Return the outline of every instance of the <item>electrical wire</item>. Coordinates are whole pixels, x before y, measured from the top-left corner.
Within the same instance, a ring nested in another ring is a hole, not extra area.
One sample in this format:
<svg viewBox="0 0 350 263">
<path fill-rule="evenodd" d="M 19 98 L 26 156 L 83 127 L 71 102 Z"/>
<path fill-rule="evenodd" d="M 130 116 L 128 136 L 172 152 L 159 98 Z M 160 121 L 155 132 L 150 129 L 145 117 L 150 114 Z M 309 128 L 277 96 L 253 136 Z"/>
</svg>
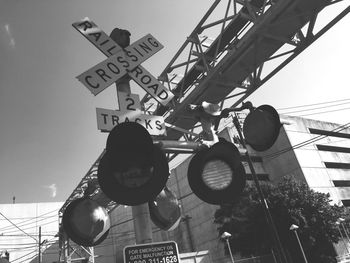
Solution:
<svg viewBox="0 0 350 263">
<path fill-rule="evenodd" d="M 44 216 L 54 212 L 58 213 L 58 209 L 56 209 L 49 212 L 43 214 L 36 217 L 29 217 L 31 218 L 17 223 L 17 226 L 21 227 L 28 224 L 32 224 L 37 222 L 38 221 L 38 218 L 42 218 Z M 13 226 L 5 226 L 7 227 L 0 228 L 0 231 L 3 231 L 8 229 L 9 228 L 13 228 Z M 57 215 L 52 215 L 54 216 L 46 217 L 44 219 L 40 219 L 39 221 L 45 220 L 45 219 L 49 218 L 53 217 L 57 217 Z M 15 220 L 19 218 L 17 218 L 9 218 L 9 220 Z M 35 220 L 34 222 L 29 222 L 27 221 L 32 221 Z M 22 219 L 21 217 L 20 219 Z"/>
<path fill-rule="evenodd" d="M 19 231 L 13 230 L 7 232 L 3 232 L 4 235 L 8 235 L 17 233 Z M 46 224 L 40 224 L 40 226 L 43 226 L 51 224 L 57 222 L 58 224 L 58 220 L 57 219 L 49 222 L 44 223 Z M 23 230 L 37 229 L 38 226 L 36 225 L 34 226 L 33 226 L 25 228 L 20 228 Z M 37 235 L 38 234 L 33 234 L 33 236 Z M 46 231 L 45 233 L 47 233 Z"/>
<path fill-rule="evenodd" d="M 39 223 L 52 218 L 57 218 L 57 215 L 53 215 L 55 216 L 52 216 L 40 219 L 32 222 L 28 222 L 24 224 L 16 224 L 17 226 L 22 228 L 23 230 L 25 226 L 26 227 L 27 227 L 34 224 L 35 226 L 35 228 L 38 224 Z M 0 230 L 1 232 L 8 231 L 13 231 L 14 227 L 12 226 L 7 226 L 9 227 L 2 229 L 4 230 Z"/>
<path fill-rule="evenodd" d="M 290 116 L 297 116 L 301 117 L 306 116 L 317 115 L 324 114 L 332 112 L 348 110 L 350 109 L 350 107 L 346 107 L 335 109 L 333 108 L 335 107 L 343 105 L 349 105 L 350 103 L 350 99 L 348 98 L 344 99 L 332 101 L 317 103 L 305 105 L 302 105 L 290 107 L 280 108 L 276 110 L 280 112 L 280 114 L 288 115 L 292 114 L 294 114 Z M 327 108 L 331 110 L 323 111 L 311 112 L 313 111 L 322 109 L 326 109 Z M 311 106 L 315 106 L 324 105 L 326 104 L 330 104 L 332 105 L 328 105 L 319 107 L 313 107 Z M 300 108 L 304 108 L 306 109 L 295 110 L 289 111 L 292 109 L 297 109 Z M 341 103 L 333 104 L 337 102 L 343 102 Z M 307 108 L 307 107 L 311 107 L 313 108 Z M 311 113 L 306 113 L 309 112 Z"/>
<path fill-rule="evenodd" d="M 308 116 L 313 115 L 324 114 L 326 113 L 340 111 L 345 110 L 349 110 L 350 108 L 350 107 L 348 108 L 344 108 L 332 110 L 321 112 L 313 113 L 298 115 L 301 116 Z"/>
<path fill-rule="evenodd" d="M 30 252 L 20 257 L 10 261 L 12 262 L 10 263 L 12 263 L 20 259 L 28 256 L 34 253 L 36 253 L 36 251 L 31 251 L 33 252 Z M 37 254 L 33 255 L 36 256 L 36 255 Z M 22 262 L 24 261 L 19 261 Z M 32 259 L 31 257 L 30 259 Z M 25 260 L 27 260 L 26 258 Z"/>
<path fill-rule="evenodd" d="M 313 138 L 302 142 L 286 148 L 274 153 L 263 156 L 265 158 L 269 160 L 273 159 L 280 155 L 292 150 L 297 149 L 299 148 L 315 142 L 325 138 L 330 136 L 328 135 L 320 135 Z M 338 132 L 350 127 L 350 122 L 336 128 L 330 131 L 333 132 Z"/>
<path fill-rule="evenodd" d="M 350 98 L 346 98 L 348 99 L 343 99 L 339 100 L 331 101 L 324 102 L 311 104 L 303 105 L 288 107 L 282 108 L 277 109 L 279 110 L 283 110 L 292 109 L 304 107 L 314 106 L 326 104 L 337 102 L 345 101 L 349 101 L 350 103 Z"/>
<path fill-rule="evenodd" d="M 19 251 L 18 250 L 22 251 L 29 250 L 33 250 L 33 249 L 38 247 L 38 244 L 35 244 L 35 245 L 24 247 L 19 247 L 7 248 L 5 249 L 9 252 Z M 56 241 L 48 243 L 45 244 L 52 245 L 57 244 L 58 239 L 57 241 L 56 239 Z"/>
<path fill-rule="evenodd" d="M 9 222 L 22 232 L 32 238 L 36 241 L 38 241 L 36 238 L 28 234 L 20 228 L 10 220 L 4 215 L 0 212 L 1 215 Z"/>
<path fill-rule="evenodd" d="M 23 261 L 16 262 L 18 263 L 29 262 L 34 259 L 34 258 L 38 256 L 37 254 L 34 254 L 32 257 L 21 260 Z M 11 263 L 14 261 L 15 260 L 11 261 Z"/>
<path fill-rule="evenodd" d="M 29 262 L 36 257 L 38 256 L 36 255 L 31 256 L 33 257 L 26 259 L 21 260 L 23 261 L 16 262 L 19 263 L 28 262 L 29 260 Z M 13 262 L 12 260 L 11 263 Z"/>
<path fill-rule="evenodd" d="M 269 155 L 263 156 L 266 158 L 274 158 L 275 155 L 279 155 L 289 151 L 295 149 L 302 147 L 317 141 L 325 138 L 329 136 L 330 135 L 320 135 L 313 138 L 300 143 L 292 146 L 290 147 L 288 147 L 277 152 Z M 330 131 L 334 132 L 337 132 L 347 128 L 350 123 L 349 123 L 342 125 Z"/>
<path fill-rule="evenodd" d="M 9 234 L 4 235 L 1 235 L 0 237 L 16 237 L 16 239 L 28 239 L 28 236 L 23 234 Z M 42 234 L 42 236 L 54 236 L 58 233 L 53 231 L 51 232 L 53 233 L 49 232 L 52 234 Z M 38 234 L 28 233 L 29 235 L 34 236 L 39 236 Z"/>
<path fill-rule="evenodd" d="M 326 106 L 316 107 L 308 109 L 304 109 L 293 111 L 289 111 L 282 113 L 285 114 L 289 114 L 298 113 L 300 112 L 311 111 L 315 110 L 328 108 L 333 107 L 344 105 L 346 105 L 350 104 L 350 102 L 346 102 L 344 103 L 340 103 Z M 280 109 L 277 110 L 281 111 Z"/>
</svg>

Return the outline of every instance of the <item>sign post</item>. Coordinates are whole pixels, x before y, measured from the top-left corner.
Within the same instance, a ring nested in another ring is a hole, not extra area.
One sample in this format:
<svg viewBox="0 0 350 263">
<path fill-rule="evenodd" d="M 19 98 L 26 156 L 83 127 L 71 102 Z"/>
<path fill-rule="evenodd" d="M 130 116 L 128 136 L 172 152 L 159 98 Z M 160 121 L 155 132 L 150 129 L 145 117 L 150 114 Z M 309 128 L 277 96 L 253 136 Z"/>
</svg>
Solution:
<svg viewBox="0 0 350 263">
<path fill-rule="evenodd" d="M 74 23 L 71 25 L 108 57 L 108 58 L 81 74 L 77 77 L 80 82 L 96 96 L 110 85 L 127 75 L 156 100 L 165 107 L 171 101 L 174 95 L 165 87 L 150 73 L 140 65 L 144 61 L 164 47 L 150 34 L 149 34 L 130 45 L 122 48 L 93 22 L 88 17 L 82 20 Z M 144 126 L 150 135 L 165 135 L 165 125 L 163 116 L 158 116 L 142 114 L 141 109 L 141 104 L 138 95 L 130 93 L 130 86 L 128 80 L 127 83 L 122 83 L 123 87 L 117 84 L 119 111 L 98 108 L 96 109 L 98 129 L 105 132 L 111 131 L 115 125 L 125 122 L 136 122 Z M 147 243 L 152 242 L 152 232 L 148 207 L 147 203 L 132 207 L 136 239 L 136 243 Z M 160 248 L 169 251 L 164 254 L 164 259 L 156 258 L 154 262 L 146 261 L 144 263 L 178 263 L 177 248 L 173 243 Z M 130 261 L 137 263 L 142 263 L 144 262 Z M 122 90 L 128 93 L 121 93 Z"/>
<path fill-rule="evenodd" d="M 177 244 L 173 240 L 168 242 L 164 242 L 144 244 L 140 245 L 126 246 L 124 249 L 124 263 L 180 263 L 179 260 Z"/>
</svg>

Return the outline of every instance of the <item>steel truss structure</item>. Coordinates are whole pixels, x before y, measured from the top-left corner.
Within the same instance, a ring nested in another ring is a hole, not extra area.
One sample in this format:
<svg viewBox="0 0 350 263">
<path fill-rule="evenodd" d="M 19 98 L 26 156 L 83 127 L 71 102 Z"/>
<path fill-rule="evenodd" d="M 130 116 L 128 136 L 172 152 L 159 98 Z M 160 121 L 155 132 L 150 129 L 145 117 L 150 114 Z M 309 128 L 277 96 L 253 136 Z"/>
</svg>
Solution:
<svg viewBox="0 0 350 263">
<path fill-rule="evenodd" d="M 178 140 L 191 143 L 198 141 L 198 132 L 201 128 L 197 120 L 188 109 L 189 104 L 200 104 L 204 101 L 219 104 L 221 108 L 236 107 L 315 41 L 350 12 L 349 0 L 216 0 L 157 79 L 174 93 L 175 97 L 167 106 L 163 106 L 148 95 L 144 96 L 141 102 L 148 114 L 164 116 L 168 128 L 166 140 Z M 97 182 L 97 170 L 100 158 L 104 155 L 104 151 L 96 160 L 62 207 L 59 212 L 60 218 L 69 203 L 75 199 L 82 196 L 88 188 L 93 198 L 110 211 L 117 206 L 115 202 L 107 198 L 100 189 Z M 74 258 L 73 254 L 67 259 L 67 238 L 60 234 L 60 261 L 66 262 Z M 326 22 L 321 21 L 320 15 L 335 6 L 340 6 L 339 11 Z M 168 153 L 170 160 L 177 153 Z"/>
</svg>

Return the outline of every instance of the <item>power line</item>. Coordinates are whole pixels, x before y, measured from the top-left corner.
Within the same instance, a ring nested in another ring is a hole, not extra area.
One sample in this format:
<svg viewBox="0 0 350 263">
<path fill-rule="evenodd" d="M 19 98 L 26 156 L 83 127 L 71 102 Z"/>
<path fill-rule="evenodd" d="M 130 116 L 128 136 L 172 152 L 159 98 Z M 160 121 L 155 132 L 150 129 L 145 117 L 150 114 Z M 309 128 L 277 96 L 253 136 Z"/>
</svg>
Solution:
<svg viewBox="0 0 350 263">
<path fill-rule="evenodd" d="M 39 241 L 37 239 L 32 236 L 28 234 L 20 228 L 5 216 L 0 212 L 1 215 L 9 222 L 22 232 L 32 238 L 36 241 Z"/>
<path fill-rule="evenodd" d="M 36 256 L 37 258 L 37 254 L 35 254 L 29 258 L 24 259 L 16 263 L 18 263 L 29 262 L 35 258 Z M 12 260 L 11 263 L 13 262 Z"/>
<path fill-rule="evenodd" d="M 16 224 L 20 227 L 25 225 L 30 224 L 37 222 L 38 217 L 39 218 L 41 218 L 46 215 L 50 214 L 54 212 L 58 212 L 59 209 L 54 209 L 56 210 L 53 210 L 43 214 L 36 217 L 30 217 L 30 218 Z M 1 228 L 0 231 L 7 230 L 5 229 L 12 228 L 12 226 L 11 226 L 8 226 Z M 23 218 L 9 218 L 9 220 L 21 219 L 25 219 Z M 32 222 L 28 222 L 28 221 L 32 221 L 35 220 L 37 221 Z M 45 219 L 48 218 L 52 217 L 50 216 L 51 217 L 45 217 Z M 56 216 L 52 216 L 53 217 L 57 216 L 55 215 Z M 25 223 L 27 224 L 24 224 Z"/>
<path fill-rule="evenodd" d="M 37 255 L 36 254 L 31 257 L 27 259 L 23 259 L 22 261 L 16 262 L 18 263 L 22 263 L 28 261 L 30 261 L 36 257 Z M 13 262 L 12 260 L 11 262 Z"/>
<path fill-rule="evenodd" d="M 11 237 L 22 238 L 26 239 L 28 238 L 27 235 L 21 234 L 3 234 L 3 232 L 0 236 L 3 237 Z M 57 231 L 46 231 L 48 232 L 44 232 L 43 231 L 42 236 L 55 236 L 57 233 Z M 29 235 L 34 236 L 38 236 L 38 234 L 34 233 L 28 233 Z"/>
<path fill-rule="evenodd" d="M 22 230 L 29 230 L 36 229 L 38 225 L 43 226 L 58 222 L 57 218 L 56 220 L 44 223 L 38 224 L 36 224 L 32 226 L 25 227 L 21 227 Z M 1 231 L 2 235 L 9 235 L 16 234 L 18 233 L 18 229 L 17 231 L 13 226 L 13 228 L 6 231 Z M 36 233 L 34 234 L 30 234 L 33 235 L 37 235 Z M 44 232 L 46 233 L 50 232 L 48 231 Z M 53 232 L 55 231 L 50 231 Z"/>
<path fill-rule="evenodd" d="M 274 153 L 264 156 L 263 157 L 268 159 L 272 159 L 275 158 L 280 155 L 289 151 L 302 147 L 317 141 L 327 137 L 330 135 L 320 135 L 308 140 L 307 140 L 295 145 L 286 148 Z M 330 131 L 333 132 L 338 132 L 350 127 L 350 122 L 336 128 Z"/>
<path fill-rule="evenodd" d="M 332 112 L 344 110 L 346 110 L 350 109 L 350 107 L 348 108 L 344 108 L 333 110 L 326 111 L 322 112 L 314 113 L 299 115 L 300 116 L 305 116 L 314 115 L 327 113 Z"/>
<path fill-rule="evenodd" d="M 48 225 L 54 223 L 58 223 L 58 220 L 52 220 L 54 221 L 47 222 L 43 224 L 40 224 L 40 226 L 43 226 Z M 8 232 L 3 232 L 3 234 L 7 235 L 16 233 L 18 232 L 14 229 L 15 230 L 6 231 Z M 35 226 L 25 227 L 27 228 L 22 228 L 22 230 L 29 230 L 35 228 L 36 230 L 37 226 L 36 224 Z M 55 231 L 51 231 L 49 232 L 53 232 Z M 33 234 L 33 236 L 35 235 L 37 234 Z M 47 233 L 46 231 L 45 233 Z"/>
<path fill-rule="evenodd" d="M 34 253 L 37 251 L 34 251 L 30 252 L 20 257 L 13 260 L 11 260 L 11 263 L 16 261 L 22 258 L 29 256 L 29 255 Z M 30 258 L 29 260 L 33 258 L 34 257 Z M 36 256 L 36 255 L 37 254 L 33 255 Z M 22 262 L 24 261 L 19 261 Z M 26 258 L 25 260 L 27 260 Z"/>
<path fill-rule="evenodd" d="M 36 245 L 29 246 L 25 247 L 13 247 L 7 248 L 5 249 L 9 252 L 19 251 L 17 250 L 24 251 L 32 251 L 33 249 L 37 249 L 38 247 L 37 243 Z M 54 241 L 56 242 L 52 242 L 47 245 L 53 245 L 58 244 L 57 241 L 59 240 Z"/>
<path fill-rule="evenodd" d="M 319 105 L 332 103 L 337 102 L 346 101 L 350 101 L 350 98 L 346 98 L 348 99 L 344 99 L 332 101 L 317 103 L 305 105 L 294 106 L 282 108 L 277 109 L 280 110 L 284 110 L 298 108 L 304 107 L 315 106 Z"/>
<path fill-rule="evenodd" d="M 311 108 L 307 109 L 303 109 L 294 111 L 288 111 L 281 114 L 290 114 L 302 112 L 308 111 L 312 111 L 320 109 L 331 108 L 329 107 L 334 107 L 342 105 L 346 105 L 350 104 L 350 102 L 345 102 L 347 103 L 341 103 L 325 106 Z"/>
</svg>

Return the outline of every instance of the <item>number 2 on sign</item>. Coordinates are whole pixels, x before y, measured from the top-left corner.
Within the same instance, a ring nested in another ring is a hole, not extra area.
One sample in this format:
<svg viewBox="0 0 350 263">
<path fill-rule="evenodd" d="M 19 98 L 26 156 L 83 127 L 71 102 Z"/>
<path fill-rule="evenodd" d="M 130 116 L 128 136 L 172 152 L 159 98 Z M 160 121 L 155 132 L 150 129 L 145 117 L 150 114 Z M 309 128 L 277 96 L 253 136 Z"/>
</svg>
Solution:
<svg viewBox="0 0 350 263">
<path fill-rule="evenodd" d="M 119 108 L 120 111 L 141 111 L 141 105 L 139 97 L 137 94 L 130 94 L 122 92 L 118 92 L 118 96 Z"/>
<path fill-rule="evenodd" d="M 135 101 L 131 98 L 126 98 L 127 105 L 126 108 L 127 110 L 136 111 L 137 109 L 132 106 L 135 106 Z"/>
</svg>

